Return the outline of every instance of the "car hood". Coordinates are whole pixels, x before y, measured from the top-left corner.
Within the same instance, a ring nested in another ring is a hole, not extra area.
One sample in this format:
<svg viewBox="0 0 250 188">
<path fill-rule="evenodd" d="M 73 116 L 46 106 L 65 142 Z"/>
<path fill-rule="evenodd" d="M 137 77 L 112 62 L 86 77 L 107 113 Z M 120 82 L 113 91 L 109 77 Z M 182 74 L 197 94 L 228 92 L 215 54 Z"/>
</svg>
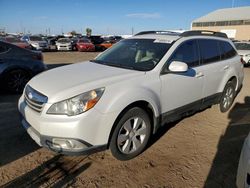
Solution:
<svg viewBox="0 0 250 188">
<path fill-rule="evenodd" d="M 87 62 L 78 63 L 70 65 L 64 66 L 47 71 L 40 74 L 33 78 L 28 84 L 34 89 L 47 96 L 48 98 L 48 103 L 52 103 L 60 101 L 77 95 L 96 88 L 106 87 L 111 84 L 116 83 L 120 81 L 127 80 L 134 78 L 137 76 L 144 75 L 145 72 L 126 69 L 108 66 L 95 63 L 87 61 Z"/>
<path fill-rule="evenodd" d="M 250 54 L 250 50 L 237 50 L 238 54 L 241 55 L 245 55 Z"/>
</svg>

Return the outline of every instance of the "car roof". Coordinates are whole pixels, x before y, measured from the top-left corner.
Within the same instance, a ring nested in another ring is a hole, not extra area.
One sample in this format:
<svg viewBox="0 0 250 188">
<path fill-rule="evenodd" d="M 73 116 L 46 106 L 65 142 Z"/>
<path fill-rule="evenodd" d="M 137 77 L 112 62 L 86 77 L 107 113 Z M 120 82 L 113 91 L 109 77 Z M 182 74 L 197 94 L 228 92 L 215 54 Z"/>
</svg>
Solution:
<svg viewBox="0 0 250 188">
<path fill-rule="evenodd" d="M 165 35 L 157 34 L 146 34 L 142 35 L 136 35 L 130 38 L 137 39 L 153 39 L 158 40 L 156 39 L 161 40 L 175 41 L 181 37 L 177 35 L 167 35 L 163 34 Z"/>
<path fill-rule="evenodd" d="M 203 37 L 217 39 L 225 39 L 229 40 L 226 34 L 224 33 L 211 31 L 199 30 L 190 30 L 192 31 L 188 31 L 181 33 L 169 31 L 144 31 L 137 34 L 131 37 L 131 38 L 138 39 L 154 39 L 169 42 L 178 40 L 179 38 L 186 37 Z"/>
</svg>

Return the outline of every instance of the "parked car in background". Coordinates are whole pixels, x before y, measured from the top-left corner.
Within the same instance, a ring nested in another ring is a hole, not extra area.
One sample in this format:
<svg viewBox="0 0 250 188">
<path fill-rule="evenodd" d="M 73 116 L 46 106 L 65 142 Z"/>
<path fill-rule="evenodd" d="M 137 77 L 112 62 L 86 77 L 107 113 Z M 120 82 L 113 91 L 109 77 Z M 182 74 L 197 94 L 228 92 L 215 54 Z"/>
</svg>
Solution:
<svg viewBox="0 0 250 188">
<path fill-rule="evenodd" d="M 88 39 L 86 38 L 82 38 L 78 40 L 76 44 L 76 47 L 78 51 L 88 51 L 92 52 L 95 51 L 95 45 L 91 43 L 92 42 Z"/>
<path fill-rule="evenodd" d="M 11 36 L 8 36 L 3 38 L 2 37 L 2 41 L 8 42 L 13 44 L 22 48 L 28 49 L 32 49 L 30 44 L 29 43 L 25 41 L 21 41 L 19 38 Z"/>
<path fill-rule="evenodd" d="M 37 50 L 46 51 L 44 50 L 49 50 L 49 46 L 47 42 L 47 40 L 46 42 L 43 38 L 42 40 L 42 37 L 33 35 L 29 36 L 30 35 L 25 35 L 22 37 L 21 38 L 22 41 L 27 41 L 32 47 L 32 49 Z"/>
<path fill-rule="evenodd" d="M 115 41 L 118 42 L 123 39 L 122 36 L 114 36 Z"/>
<path fill-rule="evenodd" d="M 89 37 L 88 38 L 95 46 L 96 51 L 102 51 L 101 47 L 99 46 L 97 46 L 105 41 L 101 36 L 97 35 L 92 35 Z"/>
<path fill-rule="evenodd" d="M 76 37 L 71 37 L 73 38 L 69 38 L 71 39 L 72 49 L 74 51 L 78 50 L 77 49 L 77 41 L 80 39 Z"/>
<path fill-rule="evenodd" d="M 220 111 L 225 112 L 229 110 L 242 86 L 244 75 L 241 58 L 237 53 L 233 44 L 224 33 L 196 31 L 190 31 L 179 34 L 155 32 L 149 32 L 139 34 L 119 42 L 110 49 L 97 56 L 94 60 L 62 67 L 47 71 L 37 76 L 27 84 L 18 104 L 23 126 L 31 136 L 39 145 L 60 153 L 73 155 L 86 154 L 110 148 L 112 155 L 120 160 L 129 160 L 140 154 L 146 147 L 151 137 L 160 127 L 218 103 Z"/>
<path fill-rule="evenodd" d="M 0 41 L 0 83 L 1 90 L 6 90 L 13 93 L 20 93 L 22 92 L 24 87 L 29 80 L 35 75 L 45 70 L 46 68 L 45 64 L 43 62 L 43 57 L 41 52 L 24 49 L 12 44 L 6 42 Z"/>
<path fill-rule="evenodd" d="M 46 39 L 49 45 L 55 45 L 57 40 L 59 40 L 54 36 L 50 36 L 46 37 Z"/>
<path fill-rule="evenodd" d="M 249 66 L 250 64 L 250 41 L 248 42 L 236 42 L 234 43 L 239 55 L 241 56 L 244 61 L 246 66 Z"/>
<path fill-rule="evenodd" d="M 56 43 L 56 49 L 59 51 L 71 51 L 72 49 L 72 40 L 68 38 L 61 38 L 57 40 Z"/>
<path fill-rule="evenodd" d="M 113 41 L 104 41 L 103 43 L 95 45 L 97 46 L 97 47 L 103 51 L 111 47 L 115 42 Z"/>
</svg>

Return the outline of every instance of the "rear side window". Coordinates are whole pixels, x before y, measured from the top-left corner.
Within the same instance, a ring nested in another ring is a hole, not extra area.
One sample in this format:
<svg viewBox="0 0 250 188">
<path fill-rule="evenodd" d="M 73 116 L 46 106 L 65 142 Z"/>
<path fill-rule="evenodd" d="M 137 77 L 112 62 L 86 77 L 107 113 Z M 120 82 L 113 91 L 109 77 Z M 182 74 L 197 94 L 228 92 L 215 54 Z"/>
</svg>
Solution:
<svg viewBox="0 0 250 188">
<path fill-rule="evenodd" d="M 219 44 L 220 42 L 220 47 L 222 52 L 221 57 L 222 60 L 228 59 L 234 57 L 237 53 L 230 43 L 225 41 L 220 41 Z"/>
<path fill-rule="evenodd" d="M 203 65 L 204 64 L 206 64 L 218 61 L 220 60 L 220 52 L 219 45 L 217 40 L 205 39 L 200 39 L 199 41 L 199 45 L 202 58 Z"/>
<path fill-rule="evenodd" d="M 190 40 L 181 44 L 173 54 L 169 61 L 167 62 L 178 61 L 185 62 L 190 67 L 198 66 L 199 64 L 199 57 L 197 41 L 195 40 Z"/>
</svg>

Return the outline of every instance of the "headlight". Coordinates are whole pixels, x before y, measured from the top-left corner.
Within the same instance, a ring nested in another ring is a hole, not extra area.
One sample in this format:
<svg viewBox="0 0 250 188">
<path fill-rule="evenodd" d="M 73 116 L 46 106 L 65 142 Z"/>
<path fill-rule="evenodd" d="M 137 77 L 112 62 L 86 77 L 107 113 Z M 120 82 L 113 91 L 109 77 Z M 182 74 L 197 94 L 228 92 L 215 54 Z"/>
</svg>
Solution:
<svg viewBox="0 0 250 188">
<path fill-rule="evenodd" d="M 95 106 L 95 105 L 101 97 L 104 91 L 104 88 L 100 88 L 98 89 L 92 90 L 79 95 L 69 99 L 56 103 L 51 106 L 47 112 L 47 114 L 59 114 L 71 116 L 77 115 L 87 111 L 88 110 Z"/>
</svg>

